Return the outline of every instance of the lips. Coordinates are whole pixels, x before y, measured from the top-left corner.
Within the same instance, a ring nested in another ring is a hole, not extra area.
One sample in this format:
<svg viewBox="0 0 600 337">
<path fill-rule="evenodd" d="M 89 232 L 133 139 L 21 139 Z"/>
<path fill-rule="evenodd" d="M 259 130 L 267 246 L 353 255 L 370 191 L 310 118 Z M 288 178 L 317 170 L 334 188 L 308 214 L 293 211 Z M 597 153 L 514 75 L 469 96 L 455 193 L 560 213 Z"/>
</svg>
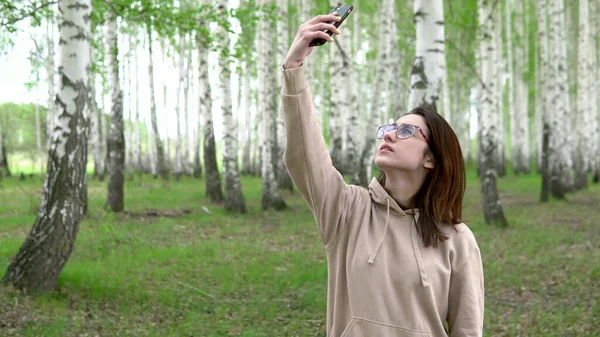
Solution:
<svg viewBox="0 0 600 337">
<path fill-rule="evenodd" d="M 393 152 L 393 149 L 391 148 L 392 147 L 386 144 L 384 144 L 380 147 L 379 151 L 385 151 L 383 150 Z"/>
</svg>

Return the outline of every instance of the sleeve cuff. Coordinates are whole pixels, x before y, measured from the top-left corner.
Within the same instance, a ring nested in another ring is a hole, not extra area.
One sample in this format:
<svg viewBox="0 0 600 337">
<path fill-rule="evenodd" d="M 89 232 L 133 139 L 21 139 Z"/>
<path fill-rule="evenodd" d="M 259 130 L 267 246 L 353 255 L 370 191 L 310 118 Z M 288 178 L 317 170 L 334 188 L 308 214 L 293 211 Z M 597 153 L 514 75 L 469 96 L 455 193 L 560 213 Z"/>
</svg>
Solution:
<svg viewBox="0 0 600 337">
<path fill-rule="evenodd" d="M 300 93 L 306 89 L 307 85 L 305 78 L 304 66 L 302 66 L 290 69 L 285 69 L 282 64 L 281 68 L 283 71 L 283 86 L 282 90 L 283 94 L 290 95 L 296 95 Z"/>
</svg>

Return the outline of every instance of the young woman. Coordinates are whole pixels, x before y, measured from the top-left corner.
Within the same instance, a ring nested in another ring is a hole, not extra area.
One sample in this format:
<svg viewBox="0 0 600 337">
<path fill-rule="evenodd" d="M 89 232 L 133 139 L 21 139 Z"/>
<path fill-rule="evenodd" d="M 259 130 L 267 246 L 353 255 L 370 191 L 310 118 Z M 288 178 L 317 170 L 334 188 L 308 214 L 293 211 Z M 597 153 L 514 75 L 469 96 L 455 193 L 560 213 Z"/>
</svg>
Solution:
<svg viewBox="0 0 600 337">
<path fill-rule="evenodd" d="M 291 176 L 315 216 L 326 253 L 328 266 L 327 337 L 371 337 L 482 336 L 484 308 L 484 283 L 481 256 L 474 235 L 460 219 L 465 185 L 465 168 L 457 137 L 447 122 L 437 113 L 421 108 L 415 109 L 391 124 L 374 129 L 374 137 L 381 139 L 374 162 L 383 173 L 379 179 L 373 179 L 367 188 L 347 184 L 333 166 L 316 119 L 311 92 L 305 80 L 302 62 L 313 51 L 308 42 L 315 38 L 331 39 L 323 30 L 339 32 L 330 22 L 340 19 L 335 15 L 320 15 L 301 25 L 289 50 L 283 67 L 284 79 L 282 98 L 287 137 L 284 159 Z"/>
</svg>

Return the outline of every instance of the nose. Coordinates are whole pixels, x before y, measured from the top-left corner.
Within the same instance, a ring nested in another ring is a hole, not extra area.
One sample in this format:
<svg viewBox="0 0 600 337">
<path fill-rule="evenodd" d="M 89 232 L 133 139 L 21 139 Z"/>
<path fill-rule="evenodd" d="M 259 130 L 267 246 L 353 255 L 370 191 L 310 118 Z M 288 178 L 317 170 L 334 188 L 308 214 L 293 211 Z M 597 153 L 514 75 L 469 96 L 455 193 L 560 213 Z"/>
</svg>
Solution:
<svg viewBox="0 0 600 337">
<path fill-rule="evenodd" d="M 384 141 L 389 142 L 394 142 L 397 138 L 397 133 L 396 135 L 397 130 L 394 129 L 384 134 Z"/>
</svg>

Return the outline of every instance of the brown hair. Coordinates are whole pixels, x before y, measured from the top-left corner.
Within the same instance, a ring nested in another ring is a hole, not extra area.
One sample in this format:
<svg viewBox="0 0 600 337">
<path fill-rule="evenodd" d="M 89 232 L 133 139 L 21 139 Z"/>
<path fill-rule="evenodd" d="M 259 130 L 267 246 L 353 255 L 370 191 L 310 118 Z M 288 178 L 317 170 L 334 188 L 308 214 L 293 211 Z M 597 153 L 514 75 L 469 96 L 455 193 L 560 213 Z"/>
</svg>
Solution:
<svg viewBox="0 0 600 337">
<path fill-rule="evenodd" d="M 417 231 L 421 236 L 426 247 L 432 246 L 437 247 L 439 242 L 443 242 L 448 238 L 440 229 L 439 224 L 453 225 L 461 223 L 463 197 L 466 186 L 466 177 L 465 166 L 460 145 L 457 136 L 446 120 L 436 112 L 423 107 L 416 107 L 407 114 L 415 114 L 423 117 L 429 130 L 429 150 L 434 158 L 434 168 L 429 171 L 422 186 L 411 200 L 411 207 L 419 209 L 420 215 L 417 224 Z M 382 172 L 378 179 L 382 186 L 385 184 L 385 174 Z"/>
</svg>

